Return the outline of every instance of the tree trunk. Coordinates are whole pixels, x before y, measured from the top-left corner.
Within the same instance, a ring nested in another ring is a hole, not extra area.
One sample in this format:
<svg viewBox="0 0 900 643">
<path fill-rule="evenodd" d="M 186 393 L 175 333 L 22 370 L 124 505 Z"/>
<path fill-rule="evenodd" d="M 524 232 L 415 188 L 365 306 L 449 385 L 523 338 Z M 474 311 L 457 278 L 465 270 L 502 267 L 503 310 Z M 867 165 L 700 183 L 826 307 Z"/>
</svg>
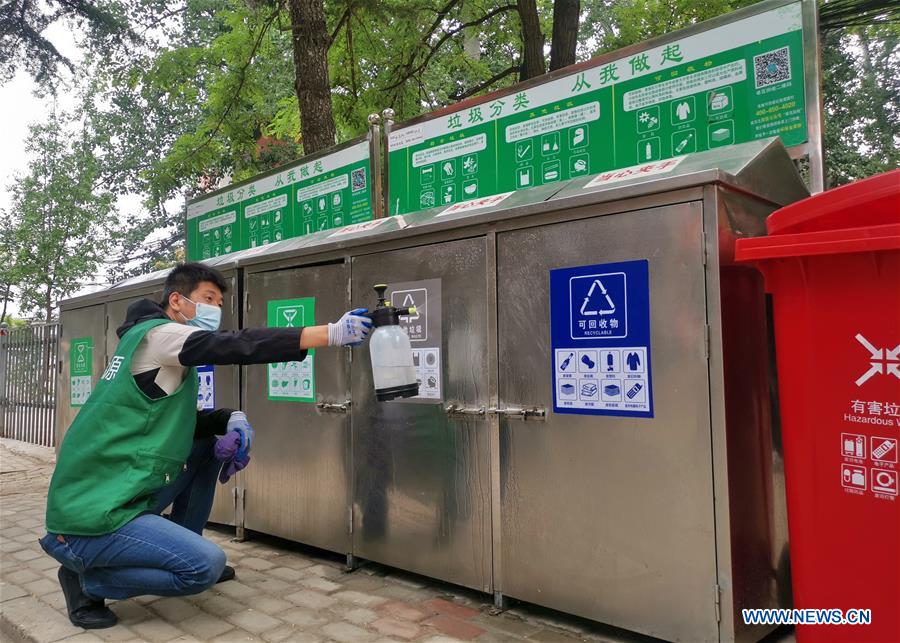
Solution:
<svg viewBox="0 0 900 643">
<path fill-rule="evenodd" d="M 295 74 L 294 85 L 299 107 L 304 155 L 330 148 L 335 144 L 336 132 L 333 116 L 327 57 L 330 41 L 322 0 L 288 0 L 292 29 L 292 43 Z"/>
<path fill-rule="evenodd" d="M 550 72 L 575 63 L 580 13 L 580 0 L 555 0 L 554 5 L 552 39 L 551 38 Z"/>
<path fill-rule="evenodd" d="M 543 49 L 544 45 L 544 37 L 541 31 L 537 9 L 536 0 L 519 0 L 517 4 L 521 24 L 524 54 L 520 74 L 520 82 L 541 75 L 545 73 L 545 65 Z"/>
<path fill-rule="evenodd" d="M 51 320 L 51 317 L 54 306 L 53 305 L 53 293 L 52 284 L 48 283 L 45 294 L 45 307 L 46 315 L 45 320 L 48 324 Z"/>
<path fill-rule="evenodd" d="M 5 321 L 8 307 L 8 304 L 10 300 L 10 296 L 11 288 L 9 284 L 7 284 L 4 289 L 3 296 L 2 313 L 0 313 L 0 322 Z"/>
</svg>

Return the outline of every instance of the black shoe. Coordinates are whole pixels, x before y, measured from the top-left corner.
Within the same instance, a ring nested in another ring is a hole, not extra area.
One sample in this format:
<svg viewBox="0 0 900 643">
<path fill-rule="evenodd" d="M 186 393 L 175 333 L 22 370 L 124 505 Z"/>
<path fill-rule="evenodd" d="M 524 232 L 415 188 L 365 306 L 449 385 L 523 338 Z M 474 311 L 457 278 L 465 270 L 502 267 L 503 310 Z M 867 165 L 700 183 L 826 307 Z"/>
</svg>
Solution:
<svg viewBox="0 0 900 643">
<path fill-rule="evenodd" d="M 226 565 L 224 568 L 222 573 L 216 583 L 222 583 L 234 579 L 236 575 L 233 567 Z"/>
<path fill-rule="evenodd" d="M 73 625 L 87 629 L 99 629 L 108 628 L 116 625 L 118 620 L 115 614 L 107 607 L 102 599 L 93 599 L 86 595 L 82 589 L 78 574 L 64 567 L 59 567 L 58 578 L 64 594 L 69 618 Z"/>
</svg>

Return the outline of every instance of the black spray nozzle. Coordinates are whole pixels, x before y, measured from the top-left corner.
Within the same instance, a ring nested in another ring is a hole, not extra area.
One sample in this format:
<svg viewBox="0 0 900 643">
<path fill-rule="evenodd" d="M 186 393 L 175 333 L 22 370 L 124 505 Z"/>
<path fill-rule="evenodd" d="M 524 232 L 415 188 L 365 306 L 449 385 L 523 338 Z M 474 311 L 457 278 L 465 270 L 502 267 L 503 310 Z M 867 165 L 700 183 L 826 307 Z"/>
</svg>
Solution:
<svg viewBox="0 0 900 643">
<path fill-rule="evenodd" d="M 389 306 L 385 298 L 385 293 L 388 286 L 385 284 L 378 284 L 373 287 L 378 297 L 377 309 L 378 308 Z"/>
<path fill-rule="evenodd" d="M 378 297 L 378 302 L 376 308 L 365 315 L 372 320 L 375 327 L 391 325 L 398 325 L 401 317 L 415 314 L 417 309 L 413 306 L 409 307 L 397 308 L 393 307 L 390 302 L 386 300 L 385 295 L 388 286 L 384 284 L 378 284 L 373 287 Z"/>
</svg>

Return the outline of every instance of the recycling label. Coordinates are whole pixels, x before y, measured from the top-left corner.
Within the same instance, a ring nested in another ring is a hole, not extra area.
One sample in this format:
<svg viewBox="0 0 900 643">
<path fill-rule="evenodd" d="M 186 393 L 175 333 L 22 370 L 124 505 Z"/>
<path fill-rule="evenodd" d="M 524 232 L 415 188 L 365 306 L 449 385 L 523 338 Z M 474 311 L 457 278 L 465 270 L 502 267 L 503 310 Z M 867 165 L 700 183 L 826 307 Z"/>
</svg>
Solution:
<svg viewBox="0 0 900 643">
<path fill-rule="evenodd" d="M 441 307 L 441 279 L 430 279 L 421 281 L 389 284 L 385 295 L 394 307 L 415 307 L 415 312 L 409 315 L 400 317 L 400 327 L 410 338 L 414 365 L 419 383 L 419 395 L 402 401 L 417 403 L 442 401 L 442 330 Z"/>
<path fill-rule="evenodd" d="M 275 401 L 282 401 L 316 403 L 315 395 L 314 350 L 310 349 L 306 358 L 302 361 L 280 362 L 267 365 L 267 380 L 268 399 Z M 267 302 L 267 316 L 268 326 L 283 328 L 311 326 L 315 324 L 315 298 L 307 297 L 298 299 L 274 300 Z"/>
<path fill-rule="evenodd" d="M 73 338 L 70 348 L 70 406 L 79 407 L 84 405 L 91 393 L 92 387 L 92 361 L 93 341 L 92 337 Z"/>
<path fill-rule="evenodd" d="M 653 418 L 649 302 L 649 262 L 643 259 L 632 261 L 550 270 L 550 299 L 554 412 Z"/>
</svg>

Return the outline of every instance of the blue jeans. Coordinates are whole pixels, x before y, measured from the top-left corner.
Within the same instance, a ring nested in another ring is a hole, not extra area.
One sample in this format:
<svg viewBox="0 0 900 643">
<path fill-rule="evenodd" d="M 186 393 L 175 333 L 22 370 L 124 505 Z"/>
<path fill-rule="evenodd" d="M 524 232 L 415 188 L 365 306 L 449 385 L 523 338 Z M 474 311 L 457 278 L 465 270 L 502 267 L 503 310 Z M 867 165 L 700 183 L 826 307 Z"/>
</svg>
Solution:
<svg viewBox="0 0 900 643">
<path fill-rule="evenodd" d="M 209 518 L 214 499 L 217 477 L 223 464 L 214 457 L 214 447 L 216 438 L 200 438 L 194 440 L 192 450 L 186 463 L 186 470 L 173 481 L 159 492 L 157 506 L 153 513 L 161 514 L 166 507 L 172 504 L 171 520 L 176 523 L 200 535 Z"/>
<path fill-rule="evenodd" d="M 83 590 L 92 598 L 123 599 L 140 595 L 177 596 L 200 593 L 216 583 L 225 567 L 225 555 L 221 548 L 200 535 L 211 511 L 217 475 L 222 464 L 213 457 L 213 438 L 195 440 L 186 468 L 178 478 L 159 493 L 157 511 L 139 516 L 112 533 L 99 536 L 73 536 L 48 533 L 40 541 L 42 548 L 62 565 L 79 574 Z M 173 503 L 171 521 L 157 514 Z"/>
</svg>

